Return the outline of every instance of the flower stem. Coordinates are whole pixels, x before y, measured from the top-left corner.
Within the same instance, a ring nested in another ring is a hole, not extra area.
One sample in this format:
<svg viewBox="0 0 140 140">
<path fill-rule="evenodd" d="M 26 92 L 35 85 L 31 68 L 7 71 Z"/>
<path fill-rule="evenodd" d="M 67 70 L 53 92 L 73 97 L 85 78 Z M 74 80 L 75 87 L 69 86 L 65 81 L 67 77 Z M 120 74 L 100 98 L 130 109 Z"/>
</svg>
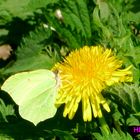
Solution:
<svg viewBox="0 0 140 140">
<path fill-rule="evenodd" d="M 99 122 L 101 126 L 101 128 L 104 134 L 105 133 L 109 135 L 111 133 L 110 130 L 110 129 L 107 123 L 106 122 L 104 117 L 100 117 L 102 118 L 99 118 Z"/>
</svg>

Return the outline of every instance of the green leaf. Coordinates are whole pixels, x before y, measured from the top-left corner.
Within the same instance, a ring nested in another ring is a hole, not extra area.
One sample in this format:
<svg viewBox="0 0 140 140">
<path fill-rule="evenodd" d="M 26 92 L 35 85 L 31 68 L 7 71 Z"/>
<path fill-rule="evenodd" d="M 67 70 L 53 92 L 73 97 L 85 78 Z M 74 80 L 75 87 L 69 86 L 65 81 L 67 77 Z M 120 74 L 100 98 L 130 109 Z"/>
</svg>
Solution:
<svg viewBox="0 0 140 140">
<path fill-rule="evenodd" d="M 107 26 L 103 24 L 103 23 L 99 15 L 99 13 L 100 11 L 98 6 L 97 5 L 94 9 L 93 14 L 93 23 L 95 27 L 99 30 L 101 29 L 102 32 L 100 33 L 102 37 L 104 37 L 108 39 L 110 39 L 112 35 L 110 29 L 109 31 L 109 27 L 108 29 Z"/>
<path fill-rule="evenodd" d="M 24 38 L 23 39 L 23 40 L 20 47 L 19 46 L 16 52 L 17 56 L 17 59 L 13 65 L 11 65 L 5 69 L 4 74 L 11 73 L 19 72 L 21 71 L 34 70 L 39 68 L 42 69 L 51 69 L 54 64 L 60 59 L 55 47 L 54 44 L 51 46 L 51 42 L 49 40 L 52 34 L 51 30 L 48 28 L 46 29 L 42 27 L 41 28 L 37 28 L 37 29 L 31 32 L 30 31 L 30 35 Z M 50 47 L 54 49 L 51 53 L 51 55 L 44 51 L 46 49 Z"/>
<path fill-rule="evenodd" d="M 3 121 L 8 122 L 7 118 L 6 117 L 10 115 L 15 115 L 14 109 L 12 105 L 7 105 L 7 107 L 1 98 L 0 101 L 0 121 L 1 121 L 5 120 Z"/>
<path fill-rule="evenodd" d="M 109 17 L 110 13 L 110 10 L 108 5 L 107 2 L 101 1 L 100 0 L 98 4 L 99 6 L 101 19 L 104 19 L 104 21 L 107 21 Z"/>
<path fill-rule="evenodd" d="M 55 115 L 57 109 L 56 108 L 54 104 L 55 98 L 57 91 L 56 81 L 55 78 L 55 74 L 51 71 L 43 69 L 39 69 L 41 70 L 37 70 L 28 72 L 22 72 L 14 75 L 7 79 L 2 86 L 1 89 L 7 92 L 19 106 L 19 112 L 21 116 L 25 119 L 30 121 L 34 123 L 35 125 L 41 121 L 43 121 L 52 117 Z"/>
<path fill-rule="evenodd" d="M 58 33 L 60 39 L 64 40 L 68 45 L 69 47 L 73 49 L 78 48 L 80 48 L 81 47 L 80 42 L 81 41 L 76 38 L 78 37 L 76 33 L 73 32 L 68 29 L 63 27 L 62 25 L 58 23 L 58 19 L 57 21 L 54 17 L 50 16 L 45 17 L 48 19 L 50 25 L 55 28 L 57 33 Z"/>
<path fill-rule="evenodd" d="M 130 126 L 136 126 L 140 125 L 139 119 L 136 118 L 135 115 L 131 115 L 126 121 L 127 125 Z"/>
<path fill-rule="evenodd" d="M 53 130 L 53 131 L 57 137 L 58 136 L 60 139 L 61 140 L 75 140 L 77 139 L 73 137 L 70 133 L 70 132 L 58 130 L 56 129 Z"/>
<path fill-rule="evenodd" d="M 9 136 L 4 134 L 0 134 L 0 140 L 13 140 L 15 139 Z"/>
<path fill-rule="evenodd" d="M 116 140 L 132 140 L 132 138 L 130 134 L 128 133 L 126 134 L 122 131 L 119 132 L 119 133 L 114 129 L 113 128 L 113 132 L 109 134 L 106 134 L 106 133 L 102 131 L 102 135 L 99 133 L 93 133 L 93 134 L 97 140 L 113 140 L 111 139 Z"/>
<path fill-rule="evenodd" d="M 21 16 L 25 15 L 25 10 L 23 13 L 24 8 L 22 7 L 26 7 L 29 1 L 30 0 L 23 0 L 19 2 L 18 0 L 11 0 L 13 1 L 9 0 L 8 0 L 1 2 L 0 7 L 0 11 L 3 12 L 3 11 L 7 12 L 7 15 L 8 13 L 10 17 L 11 15 L 14 16 L 20 16 L 23 15 Z"/>
<path fill-rule="evenodd" d="M 69 26 L 73 29 L 71 30 L 76 29 L 79 34 L 80 31 L 83 37 L 84 35 L 84 37 L 89 39 L 90 37 L 91 39 L 91 33 L 90 20 L 87 6 L 87 2 L 83 0 L 78 0 L 72 1 L 74 0 L 68 0 L 70 1 L 66 1 L 65 5 L 65 9 L 62 9 L 62 15 L 64 16 L 64 20 L 63 20 L 66 25 L 71 25 Z"/>
<path fill-rule="evenodd" d="M 140 63 L 140 56 L 139 58 L 140 50 L 140 46 L 137 46 L 133 49 L 132 49 L 122 56 L 122 58 L 125 57 L 128 59 L 130 59 L 128 60 L 132 62 L 131 63 L 135 66 L 138 67 L 138 66 Z M 132 59 L 133 60 L 131 60 L 131 59 Z"/>
<path fill-rule="evenodd" d="M 43 0 L 39 1 L 41 0 L 37 0 L 33 1 L 35 0 L 30 0 L 27 6 L 27 7 L 24 8 L 27 9 L 28 13 L 29 11 L 33 12 L 37 9 L 44 7 L 45 7 L 49 4 L 53 4 L 58 2 L 58 0 Z"/>
<path fill-rule="evenodd" d="M 132 85 L 126 84 L 118 84 L 114 86 L 113 86 L 106 90 L 106 91 L 108 95 L 112 95 L 115 98 L 112 100 L 118 104 L 118 106 L 125 108 L 125 109 L 133 114 L 140 112 L 140 87 L 135 84 L 130 84 Z"/>
<path fill-rule="evenodd" d="M 56 3 L 59 1 L 57 0 L 34 0 L 36 1 L 32 0 L 23 0 L 19 2 L 19 0 L 5 0 L 7 1 L 3 0 L 5 1 L 0 2 L 0 17 L 3 17 L 4 19 L 9 21 L 12 20 L 12 16 L 15 17 L 19 17 L 24 19 L 28 17 L 26 16 L 32 15 L 33 15 L 33 14 L 37 9 L 41 9 L 42 7 L 46 7 L 47 5 Z M 0 18 L 0 24 L 2 20 Z M 4 17 L 5 16 L 7 17 Z"/>
<path fill-rule="evenodd" d="M 90 38 L 91 36 L 90 20 L 89 18 L 88 9 L 86 2 L 83 0 L 79 1 L 79 0 L 76 1 L 78 7 L 79 8 L 77 8 L 79 12 L 79 16 L 81 20 L 81 21 L 83 24 L 84 29 L 86 33 L 87 38 Z"/>
<path fill-rule="evenodd" d="M 128 17 L 129 21 L 132 21 L 137 23 L 138 25 L 140 22 L 140 12 L 134 13 L 130 11 L 129 10 Z"/>
</svg>

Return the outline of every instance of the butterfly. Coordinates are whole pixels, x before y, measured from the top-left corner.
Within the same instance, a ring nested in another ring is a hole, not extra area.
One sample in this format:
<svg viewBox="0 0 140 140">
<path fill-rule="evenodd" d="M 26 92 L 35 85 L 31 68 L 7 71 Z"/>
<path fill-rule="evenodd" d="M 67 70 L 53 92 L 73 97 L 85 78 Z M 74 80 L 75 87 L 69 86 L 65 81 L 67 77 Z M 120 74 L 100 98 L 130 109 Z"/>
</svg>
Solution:
<svg viewBox="0 0 140 140">
<path fill-rule="evenodd" d="M 21 116 L 23 118 L 32 122 L 36 125 L 37 124 L 41 121 L 43 121 L 46 119 L 48 119 L 54 116 L 57 110 L 57 109 L 54 104 L 57 93 L 57 91 L 59 83 L 57 82 L 59 78 L 58 79 L 57 73 L 53 72 L 49 70 L 44 69 L 41 69 L 32 71 L 25 72 L 21 72 L 13 75 L 8 78 L 4 83 L 1 88 L 3 90 L 7 92 L 12 98 L 19 107 L 19 113 Z"/>
</svg>

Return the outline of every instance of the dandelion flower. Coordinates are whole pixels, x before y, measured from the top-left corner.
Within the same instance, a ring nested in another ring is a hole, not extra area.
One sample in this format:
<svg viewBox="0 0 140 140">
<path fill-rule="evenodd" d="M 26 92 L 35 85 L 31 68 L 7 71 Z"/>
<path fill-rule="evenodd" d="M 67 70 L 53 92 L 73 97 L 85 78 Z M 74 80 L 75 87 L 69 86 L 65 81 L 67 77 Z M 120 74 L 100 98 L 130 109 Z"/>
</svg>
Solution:
<svg viewBox="0 0 140 140">
<path fill-rule="evenodd" d="M 127 82 L 132 81 L 132 72 L 130 71 L 131 67 L 130 65 L 129 67 L 124 69 L 120 69 L 122 65 L 122 61 L 119 60 L 115 57 L 110 49 L 106 49 L 100 46 L 95 46 L 87 47 L 89 46 L 84 46 L 84 47 L 78 50 L 76 50 L 70 53 L 64 60 L 64 61 L 55 65 L 54 69 L 57 69 L 60 79 L 61 83 L 57 96 L 56 101 L 56 105 L 59 106 L 62 104 L 65 104 L 65 106 L 63 114 L 64 117 L 68 116 L 69 120 L 73 118 L 78 108 L 80 102 L 82 102 L 82 106 L 83 118 L 84 121 L 91 121 L 92 119 L 92 113 L 94 117 L 102 117 L 101 106 L 102 105 L 104 109 L 108 112 L 110 112 L 110 109 L 107 103 L 107 102 L 101 93 L 102 90 L 111 85 L 115 83 L 122 82 Z"/>
</svg>

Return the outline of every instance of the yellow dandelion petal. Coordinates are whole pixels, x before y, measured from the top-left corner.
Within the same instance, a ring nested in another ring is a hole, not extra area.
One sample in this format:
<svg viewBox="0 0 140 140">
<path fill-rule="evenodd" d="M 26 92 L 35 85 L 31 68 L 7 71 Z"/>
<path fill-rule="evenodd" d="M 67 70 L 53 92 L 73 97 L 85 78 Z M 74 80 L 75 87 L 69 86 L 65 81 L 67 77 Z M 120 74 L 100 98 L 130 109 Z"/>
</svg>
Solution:
<svg viewBox="0 0 140 140">
<path fill-rule="evenodd" d="M 107 112 L 111 112 L 109 106 L 107 102 L 104 98 L 101 92 L 107 86 L 109 86 L 115 83 L 122 82 L 131 82 L 132 80 L 132 72 L 130 71 L 131 67 L 130 65 L 128 68 L 122 69 L 121 70 L 122 62 L 114 56 L 111 50 L 112 49 L 104 49 L 103 47 L 99 46 L 95 46 L 87 47 L 89 46 L 84 46 L 84 47 L 78 50 L 76 50 L 72 52 L 66 57 L 62 63 L 57 63 L 53 69 L 54 70 L 58 70 L 58 72 L 60 79 L 60 83 L 61 83 L 58 94 L 56 100 L 56 106 L 60 106 L 61 104 L 65 104 L 65 106 L 63 114 L 64 117 L 68 116 L 69 120 L 73 118 L 78 108 L 80 102 L 82 102 L 83 120 L 86 121 L 90 121 L 92 120 L 92 116 L 97 117 L 102 117 L 101 104 Z"/>
</svg>

